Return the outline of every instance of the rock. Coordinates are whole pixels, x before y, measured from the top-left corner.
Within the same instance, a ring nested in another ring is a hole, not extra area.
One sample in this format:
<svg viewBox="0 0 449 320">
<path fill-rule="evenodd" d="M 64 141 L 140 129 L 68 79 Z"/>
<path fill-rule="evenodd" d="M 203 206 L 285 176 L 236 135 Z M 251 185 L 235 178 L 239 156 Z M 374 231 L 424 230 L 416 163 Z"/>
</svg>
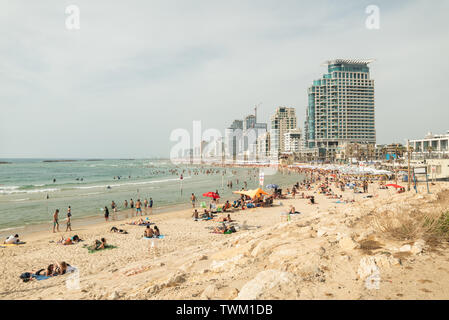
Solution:
<svg viewBox="0 0 449 320">
<path fill-rule="evenodd" d="M 212 285 L 207 286 L 203 292 L 202 293 L 200 298 L 204 300 L 209 300 L 215 297 L 217 293 L 218 289 L 217 288 L 214 284 L 210 284 Z"/>
<path fill-rule="evenodd" d="M 264 253 L 268 252 L 270 248 L 272 248 L 277 240 L 271 239 L 269 240 L 264 240 L 259 243 L 251 252 L 251 256 L 255 257 Z"/>
<path fill-rule="evenodd" d="M 400 252 L 410 252 L 412 248 L 411 245 L 407 244 L 408 245 L 404 245 L 401 247 L 399 249 Z"/>
<path fill-rule="evenodd" d="M 238 295 L 239 294 L 239 290 L 236 288 L 232 288 L 229 292 L 226 299 L 229 300 L 235 299 Z"/>
<path fill-rule="evenodd" d="M 360 279 L 364 280 L 364 279 L 373 274 L 377 274 L 381 272 L 380 271 L 375 261 L 375 257 L 362 257 L 360 261 L 357 273 Z"/>
<path fill-rule="evenodd" d="M 118 292 L 116 291 L 114 291 L 109 297 L 110 300 L 115 300 L 119 299 L 120 296 Z"/>
<path fill-rule="evenodd" d="M 424 240 L 420 239 L 420 240 L 415 241 L 410 251 L 414 254 L 418 254 L 422 252 L 424 250 L 425 244 L 426 244 Z"/>
<path fill-rule="evenodd" d="M 329 234 L 331 230 L 326 228 L 322 228 L 324 227 L 317 229 L 317 237 L 323 237 L 329 235 Z"/>
<path fill-rule="evenodd" d="M 226 260 L 217 261 L 215 260 L 211 263 L 210 267 L 211 271 L 218 272 L 223 272 L 231 270 L 237 264 L 240 259 L 244 258 L 244 254 L 240 254 Z"/>
<path fill-rule="evenodd" d="M 339 246 L 344 250 L 352 250 L 358 247 L 358 244 L 349 237 L 345 236 L 347 237 L 343 237 L 339 242 Z"/>
<path fill-rule="evenodd" d="M 146 289 L 146 292 L 149 294 L 154 294 L 156 293 L 161 289 L 159 285 L 155 284 L 156 285 L 151 286 Z"/>
<path fill-rule="evenodd" d="M 199 258 L 200 262 L 202 260 L 207 260 L 208 258 L 208 256 L 207 255 L 203 255 Z"/>
<path fill-rule="evenodd" d="M 382 255 L 378 255 L 374 257 L 377 266 L 378 265 L 380 267 L 385 268 L 400 264 L 400 259 L 394 257 L 390 255 L 391 256 Z"/>
<path fill-rule="evenodd" d="M 258 273 L 255 278 L 248 282 L 243 286 L 236 299 L 237 300 L 254 300 L 264 298 L 273 294 L 274 288 L 278 286 L 285 286 L 292 285 L 293 281 L 293 275 L 290 273 L 272 269 L 264 271 Z"/>
<path fill-rule="evenodd" d="M 178 274 L 174 274 L 165 284 L 166 287 L 170 287 L 180 285 L 178 284 L 182 283 L 186 281 L 185 277 L 187 275 L 184 273 L 176 273 Z"/>
</svg>

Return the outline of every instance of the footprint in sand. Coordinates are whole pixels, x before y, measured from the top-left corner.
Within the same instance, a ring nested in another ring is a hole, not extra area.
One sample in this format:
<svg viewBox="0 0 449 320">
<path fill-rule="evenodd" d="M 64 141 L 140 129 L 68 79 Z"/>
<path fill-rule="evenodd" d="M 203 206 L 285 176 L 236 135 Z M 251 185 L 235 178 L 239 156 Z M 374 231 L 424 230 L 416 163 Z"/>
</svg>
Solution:
<svg viewBox="0 0 449 320">
<path fill-rule="evenodd" d="M 424 284 L 425 283 L 432 283 L 433 281 L 425 279 L 420 279 L 422 280 L 418 280 L 419 282 Z"/>
<path fill-rule="evenodd" d="M 424 288 L 420 289 L 420 290 L 427 293 L 429 293 L 433 292 L 425 288 Z"/>
</svg>

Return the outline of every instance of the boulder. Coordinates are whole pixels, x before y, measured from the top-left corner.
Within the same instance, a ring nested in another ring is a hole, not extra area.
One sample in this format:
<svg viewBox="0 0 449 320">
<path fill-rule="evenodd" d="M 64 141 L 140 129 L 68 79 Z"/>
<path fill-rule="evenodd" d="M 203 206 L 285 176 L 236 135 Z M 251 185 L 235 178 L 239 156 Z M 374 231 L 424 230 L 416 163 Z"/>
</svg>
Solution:
<svg viewBox="0 0 449 320">
<path fill-rule="evenodd" d="M 410 252 L 412 248 L 411 245 L 407 244 L 405 245 L 404 245 L 401 247 L 399 249 L 400 252 Z"/>
<path fill-rule="evenodd" d="M 387 268 L 395 265 L 399 265 L 401 263 L 399 259 L 392 256 L 387 256 L 383 254 L 382 255 L 378 255 L 374 257 L 376 265 L 377 265 L 382 268 Z"/>
<path fill-rule="evenodd" d="M 177 273 L 173 275 L 172 276 L 172 277 L 168 279 L 166 283 L 165 284 L 166 287 L 171 287 L 176 286 L 186 281 L 186 274 L 184 273 Z"/>
<path fill-rule="evenodd" d="M 237 300 L 255 300 L 263 298 L 268 298 L 280 290 L 275 290 L 275 287 L 285 287 L 291 285 L 293 286 L 293 275 L 290 273 L 271 269 L 264 271 L 258 273 L 255 278 L 245 284 L 241 289 L 236 299 Z"/>
<path fill-rule="evenodd" d="M 218 291 L 217 287 L 213 284 L 207 286 L 203 292 L 202 293 L 200 298 L 204 300 L 208 300 L 212 299 L 216 296 Z"/>
<path fill-rule="evenodd" d="M 375 261 L 375 257 L 362 257 L 360 261 L 357 273 L 360 279 L 364 280 L 366 278 L 374 274 L 378 274 L 381 272 L 380 271 Z"/>
<path fill-rule="evenodd" d="M 346 236 L 342 238 L 341 239 L 339 242 L 339 246 L 344 250 L 349 251 L 347 250 L 352 250 L 358 247 L 358 244 L 349 237 L 347 236 Z"/>
<path fill-rule="evenodd" d="M 423 240 L 422 239 L 415 241 L 410 251 L 414 254 L 418 254 L 422 252 L 423 251 L 426 244 L 427 243 Z"/>
</svg>

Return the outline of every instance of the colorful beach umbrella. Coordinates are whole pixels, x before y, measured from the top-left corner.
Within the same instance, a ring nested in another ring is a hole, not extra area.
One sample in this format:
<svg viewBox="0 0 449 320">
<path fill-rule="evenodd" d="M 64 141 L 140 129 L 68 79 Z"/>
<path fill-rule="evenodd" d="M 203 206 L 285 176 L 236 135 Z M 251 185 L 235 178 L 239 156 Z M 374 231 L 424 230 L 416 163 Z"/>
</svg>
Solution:
<svg viewBox="0 0 449 320">
<path fill-rule="evenodd" d="M 386 186 L 388 187 L 389 186 L 393 187 L 397 189 L 400 189 L 405 187 L 395 184 L 387 184 Z"/>
<path fill-rule="evenodd" d="M 221 197 L 216 193 L 214 192 L 206 192 L 208 193 L 204 193 L 203 196 L 206 197 L 210 197 L 214 199 L 217 199 Z"/>
</svg>

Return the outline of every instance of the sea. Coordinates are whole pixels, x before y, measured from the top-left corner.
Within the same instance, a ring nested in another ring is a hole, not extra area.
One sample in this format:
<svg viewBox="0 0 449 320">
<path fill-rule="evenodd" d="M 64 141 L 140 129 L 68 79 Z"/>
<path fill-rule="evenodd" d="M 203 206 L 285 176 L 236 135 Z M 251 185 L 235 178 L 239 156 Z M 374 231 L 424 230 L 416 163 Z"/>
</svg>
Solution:
<svg viewBox="0 0 449 320">
<path fill-rule="evenodd" d="M 92 159 L 58 160 L 36 159 L 0 159 L 0 235 L 36 225 L 44 225 L 50 230 L 52 226 L 52 217 L 55 210 L 60 209 L 61 230 L 65 227 L 64 222 L 68 206 L 72 208 L 72 226 L 79 220 L 94 217 L 99 218 L 104 216 L 103 209 L 106 205 L 111 212 L 111 202 L 114 201 L 118 206 L 119 211 L 124 209 L 124 200 L 153 199 L 153 213 L 162 213 L 174 208 L 187 208 L 190 203 L 190 197 L 193 192 L 200 202 L 205 200 L 208 204 L 210 199 L 202 197 L 202 193 L 218 191 L 222 199 L 232 200 L 239 197 L 231 192 L 246 187 L 252 189 L 259 186 L 259 170 L 264 171 L 264 185 L 273 184 L 290 187 L 298 181 L 302 181 L 303 177 L 299 174 L 255 168 L 227 168 L 202 165 L 177 165 L 168 160 L 134 159 Z M 231 189 L 227 185 L 230 180 L 233 184 Z"/>
</svg>

